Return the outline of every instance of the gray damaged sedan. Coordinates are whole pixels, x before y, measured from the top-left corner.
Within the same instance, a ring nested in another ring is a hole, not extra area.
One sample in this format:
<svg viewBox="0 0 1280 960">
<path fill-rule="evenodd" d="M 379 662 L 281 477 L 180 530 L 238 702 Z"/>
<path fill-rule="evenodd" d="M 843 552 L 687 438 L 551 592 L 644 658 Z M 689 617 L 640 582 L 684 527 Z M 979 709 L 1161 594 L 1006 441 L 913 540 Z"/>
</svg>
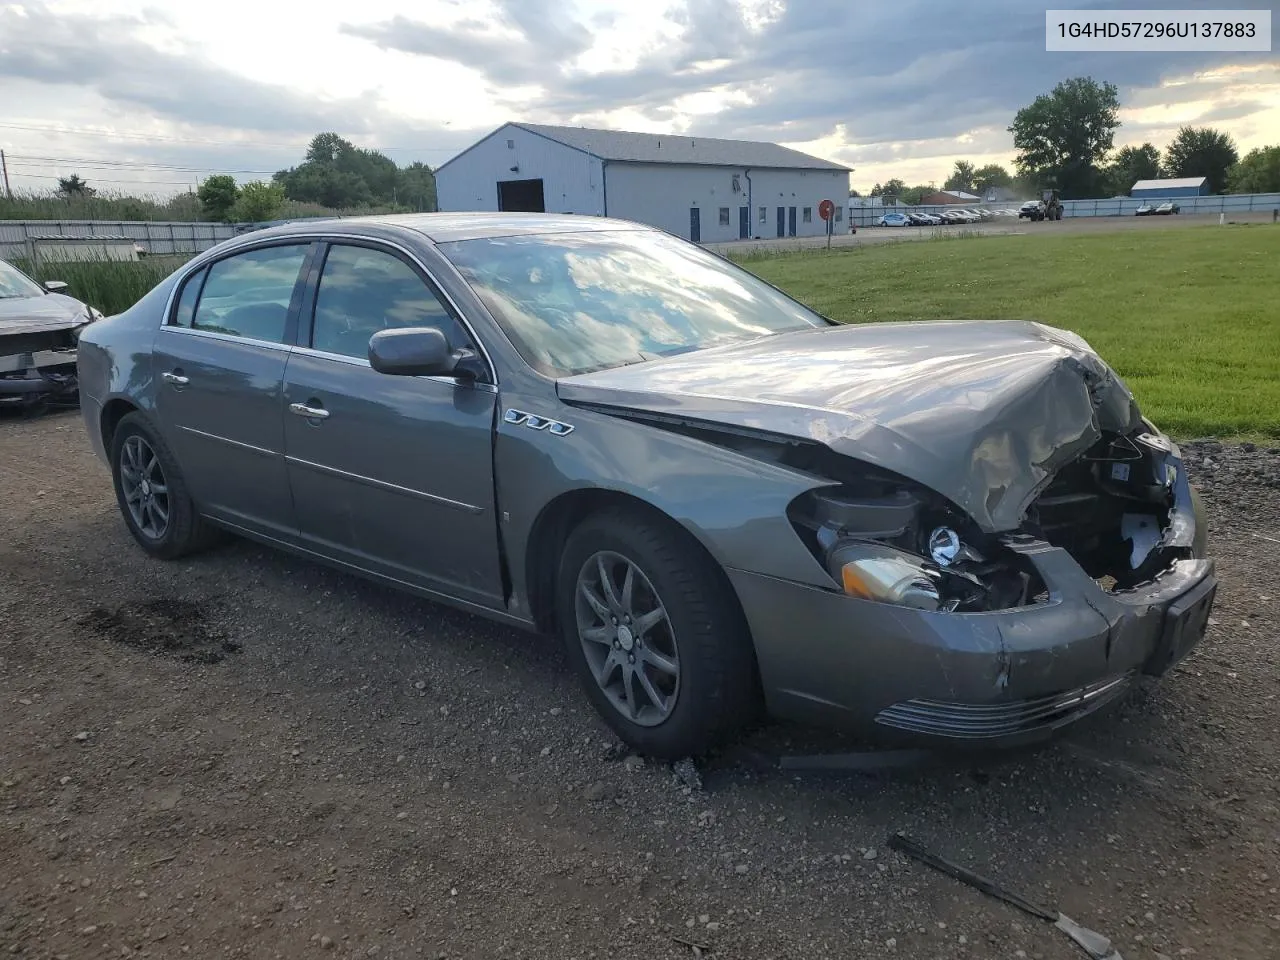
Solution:
<svg viewBox="0 0 1280 960">
<path fill-rule="evenodd" d="M 145 551 L 168 560 L 188 554 L 227 530 L 527 629 L 559 634 L 593 704 L 624 741 L 649 754 L 673 758 L 706 751 L 761 714 L 859 729 L 893 740 L 1005 745 L 1043 737 L 1115 699 L 1141 674 L 1162 674 L 1202 637 L 1217 586 L 1200 510 L 1176 446 L 1143 416 L 1119 377 L 1077 335 L 1030 322 L 834 323 L 703 248 L 638 224 L 596 218 L 509 214 L 437 214 L 284 224 L 227 241 L 180 268 L 128 311 L 86 327 L 78 343 L 83 416 L 94 448 L 109 463 L 125 524 Z"/>
</svg>

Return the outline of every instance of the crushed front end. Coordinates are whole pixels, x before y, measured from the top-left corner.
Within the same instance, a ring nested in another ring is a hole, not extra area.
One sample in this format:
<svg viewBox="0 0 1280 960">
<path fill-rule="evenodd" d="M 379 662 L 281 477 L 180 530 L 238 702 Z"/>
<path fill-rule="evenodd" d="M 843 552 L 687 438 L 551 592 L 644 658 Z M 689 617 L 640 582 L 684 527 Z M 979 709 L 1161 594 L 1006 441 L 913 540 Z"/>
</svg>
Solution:
<svg viewBox="0 0 1280 960">
<path fill-rule="evenodd" d="M 86 321 L 82 320 L 76 323 L 31 325 L 30 329 L 14 329 L 0 330 L 0 406 L 37 407 L 49 404 L 75 405 L 78 397 L 77 364 L 78 333 Z"/>
<path fill-rule="evenodd" d="M 791 634 L 786 657 L 766 643 L 760 653 L 774 712 L 803 719 L 851 721 L 900 738 L 1003 745 L 1041 738 L 1118 698 L 1140 674 L 1162 675 L 1201 639 L 1217 589 L 1212 562 L 1206 559 L 1204 518 L 1176 446 L 1146 421 L 1129 433 L 1107 433 L 1048 477 L 1013 531 L 986 532 L 950 502 L 900 477 L 852 463 L 838 485 L 814 490 L 793 504 L 791 522 L 832 576 L 837 592 L 808 591 L 798 607 L 793 591 L 740 573 L 733 576 L 756 630 Z"/>
</svg>

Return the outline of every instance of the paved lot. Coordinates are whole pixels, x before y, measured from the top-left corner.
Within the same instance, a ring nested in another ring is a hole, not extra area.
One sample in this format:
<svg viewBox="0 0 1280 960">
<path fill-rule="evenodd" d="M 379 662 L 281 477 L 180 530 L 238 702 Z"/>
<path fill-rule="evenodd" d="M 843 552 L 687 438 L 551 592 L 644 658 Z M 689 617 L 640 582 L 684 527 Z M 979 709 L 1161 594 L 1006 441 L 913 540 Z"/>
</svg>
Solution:
<svg viewBox="0 0 1280 960">
<path fill-rule="evenodd" d="M 977 234 L 988 235 L 1052 235 L 1109 232 L 1120 230 L 1136 231 L 1218 225 L 1218 214 L 1191 215 L 1180 214 L 1175 216 L 1143 217 L 1082 217 L 1065 219 L 1061 221 L 1035 223 L 1024 220 L 1009 219 L 971 225 L 940 227 L 859 227 L 857 234 L 838 233 L 832 237 L 832 247 L 854 247 L 877 243 L 926 240 Z M 824 248 L 827 241 L 824 237 L 776 238 L 709 244 L 705 245 L 721 253 L 766 253 Z M 1227 221 L 1238 223 L 1272 223 L 1271 213 L 1228 214 Z"/>
<path fill-rule="evenodd" d="M 725 958 L 1080 958 L 1062 934 L 884 849 L 889 832 L 901 829 L 1114 937 L 1125 958 L 1275 958 L 1280 940 L 1280 670 L 1276 655 L 1277 565 L 1280 561 L 1280 453 L 1192 450 L 1212 517 L 1212 542 L 1225 582 L 1207 643 L 1154 691 L 1136 694 L 1117 713 L 1049 748 L 996 760 L 953 760 L 930 768 L 875 777 L 801 778 L 757 771 L 722 758 L 704 769 L 704 791 L 680 784 L 667 767 L 616 755 L 552 645 L 238 541 L 194 560 L 165 564 L 143 558 L 118 520 L 106 472 L 91 456 L 75 413 L 27 422 L 0 418 L 0 953 L 36 957 L 417 957 L 692 958 L 694 942 Z M 806 731 L 773 729 L 752 742 L 816 743 Z"/>
</svg>

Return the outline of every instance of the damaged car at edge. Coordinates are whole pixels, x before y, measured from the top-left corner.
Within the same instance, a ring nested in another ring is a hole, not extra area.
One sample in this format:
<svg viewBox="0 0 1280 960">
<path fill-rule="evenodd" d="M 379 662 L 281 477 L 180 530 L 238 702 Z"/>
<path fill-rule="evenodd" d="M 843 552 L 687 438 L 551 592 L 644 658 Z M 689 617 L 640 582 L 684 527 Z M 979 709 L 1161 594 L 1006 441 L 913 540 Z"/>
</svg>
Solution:
<svg viewBox="0 0 1280 960">
<path fill-rule="evenodd" d="M 222 244 L 175 272 L 128 312 L 93 325 L 80 339 L 82 406 L 91 443 L 111 468 L 121 512 L 138 544 L 160 558 L 184 556 L 224 529 L 530 630 L 559 634 L 595 708 L 636 749 L 666 758 L 697 754 L 723 741 L 760 713 L 854 729 L 899 741 L 1007 745 L 1044 737 L 1116 699 L 1141 675 L 1162 675 L 1202 637 L 1217 587 L 1200 507 L 1175 444 L 1142 415 L 1126 385 L 1079 336 L 1030 321 L 836 324 L 730 262 L 653 228 L 600 218 L 507 214 L 435 214 L 282 225 Z"/>
<path fill-rule="evenodd" d="M 97 310 L 63 293 L 68 284 L 58 281 L 37 282 L 7 262 L 0 260 L 0 406 L 18 406 L 28 410 L 49 403 L 74 402 L 77 394 L 76 351 L 78 336 L 85 326 L 103 316 Z"/>
</svg>

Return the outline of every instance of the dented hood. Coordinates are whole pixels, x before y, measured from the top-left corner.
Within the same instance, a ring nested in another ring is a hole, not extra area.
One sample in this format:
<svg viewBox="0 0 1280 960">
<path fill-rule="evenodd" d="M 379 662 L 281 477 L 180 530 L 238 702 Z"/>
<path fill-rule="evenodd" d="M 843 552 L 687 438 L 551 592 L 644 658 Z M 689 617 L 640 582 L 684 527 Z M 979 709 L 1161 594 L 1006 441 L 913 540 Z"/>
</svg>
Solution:
<svg viewBox="0 0 1280 960">
<path fill-rule="evenodd" d="M 1103 430 L 1121 432 L 1137 428 L 1142 420 L 1129 390 L 1083 339 L 1067 331 L 1024 321 L 868 323 L 801 331 L 563 379 L 556 385 L 563 401 L 648 412 L 770 432 L 821 443 L 840 453 L 903 475 L 947 497 L 990 533 L 1017 528 L 1027 507 L 1055 471 L 1094 444 Z"/>
</svg>

